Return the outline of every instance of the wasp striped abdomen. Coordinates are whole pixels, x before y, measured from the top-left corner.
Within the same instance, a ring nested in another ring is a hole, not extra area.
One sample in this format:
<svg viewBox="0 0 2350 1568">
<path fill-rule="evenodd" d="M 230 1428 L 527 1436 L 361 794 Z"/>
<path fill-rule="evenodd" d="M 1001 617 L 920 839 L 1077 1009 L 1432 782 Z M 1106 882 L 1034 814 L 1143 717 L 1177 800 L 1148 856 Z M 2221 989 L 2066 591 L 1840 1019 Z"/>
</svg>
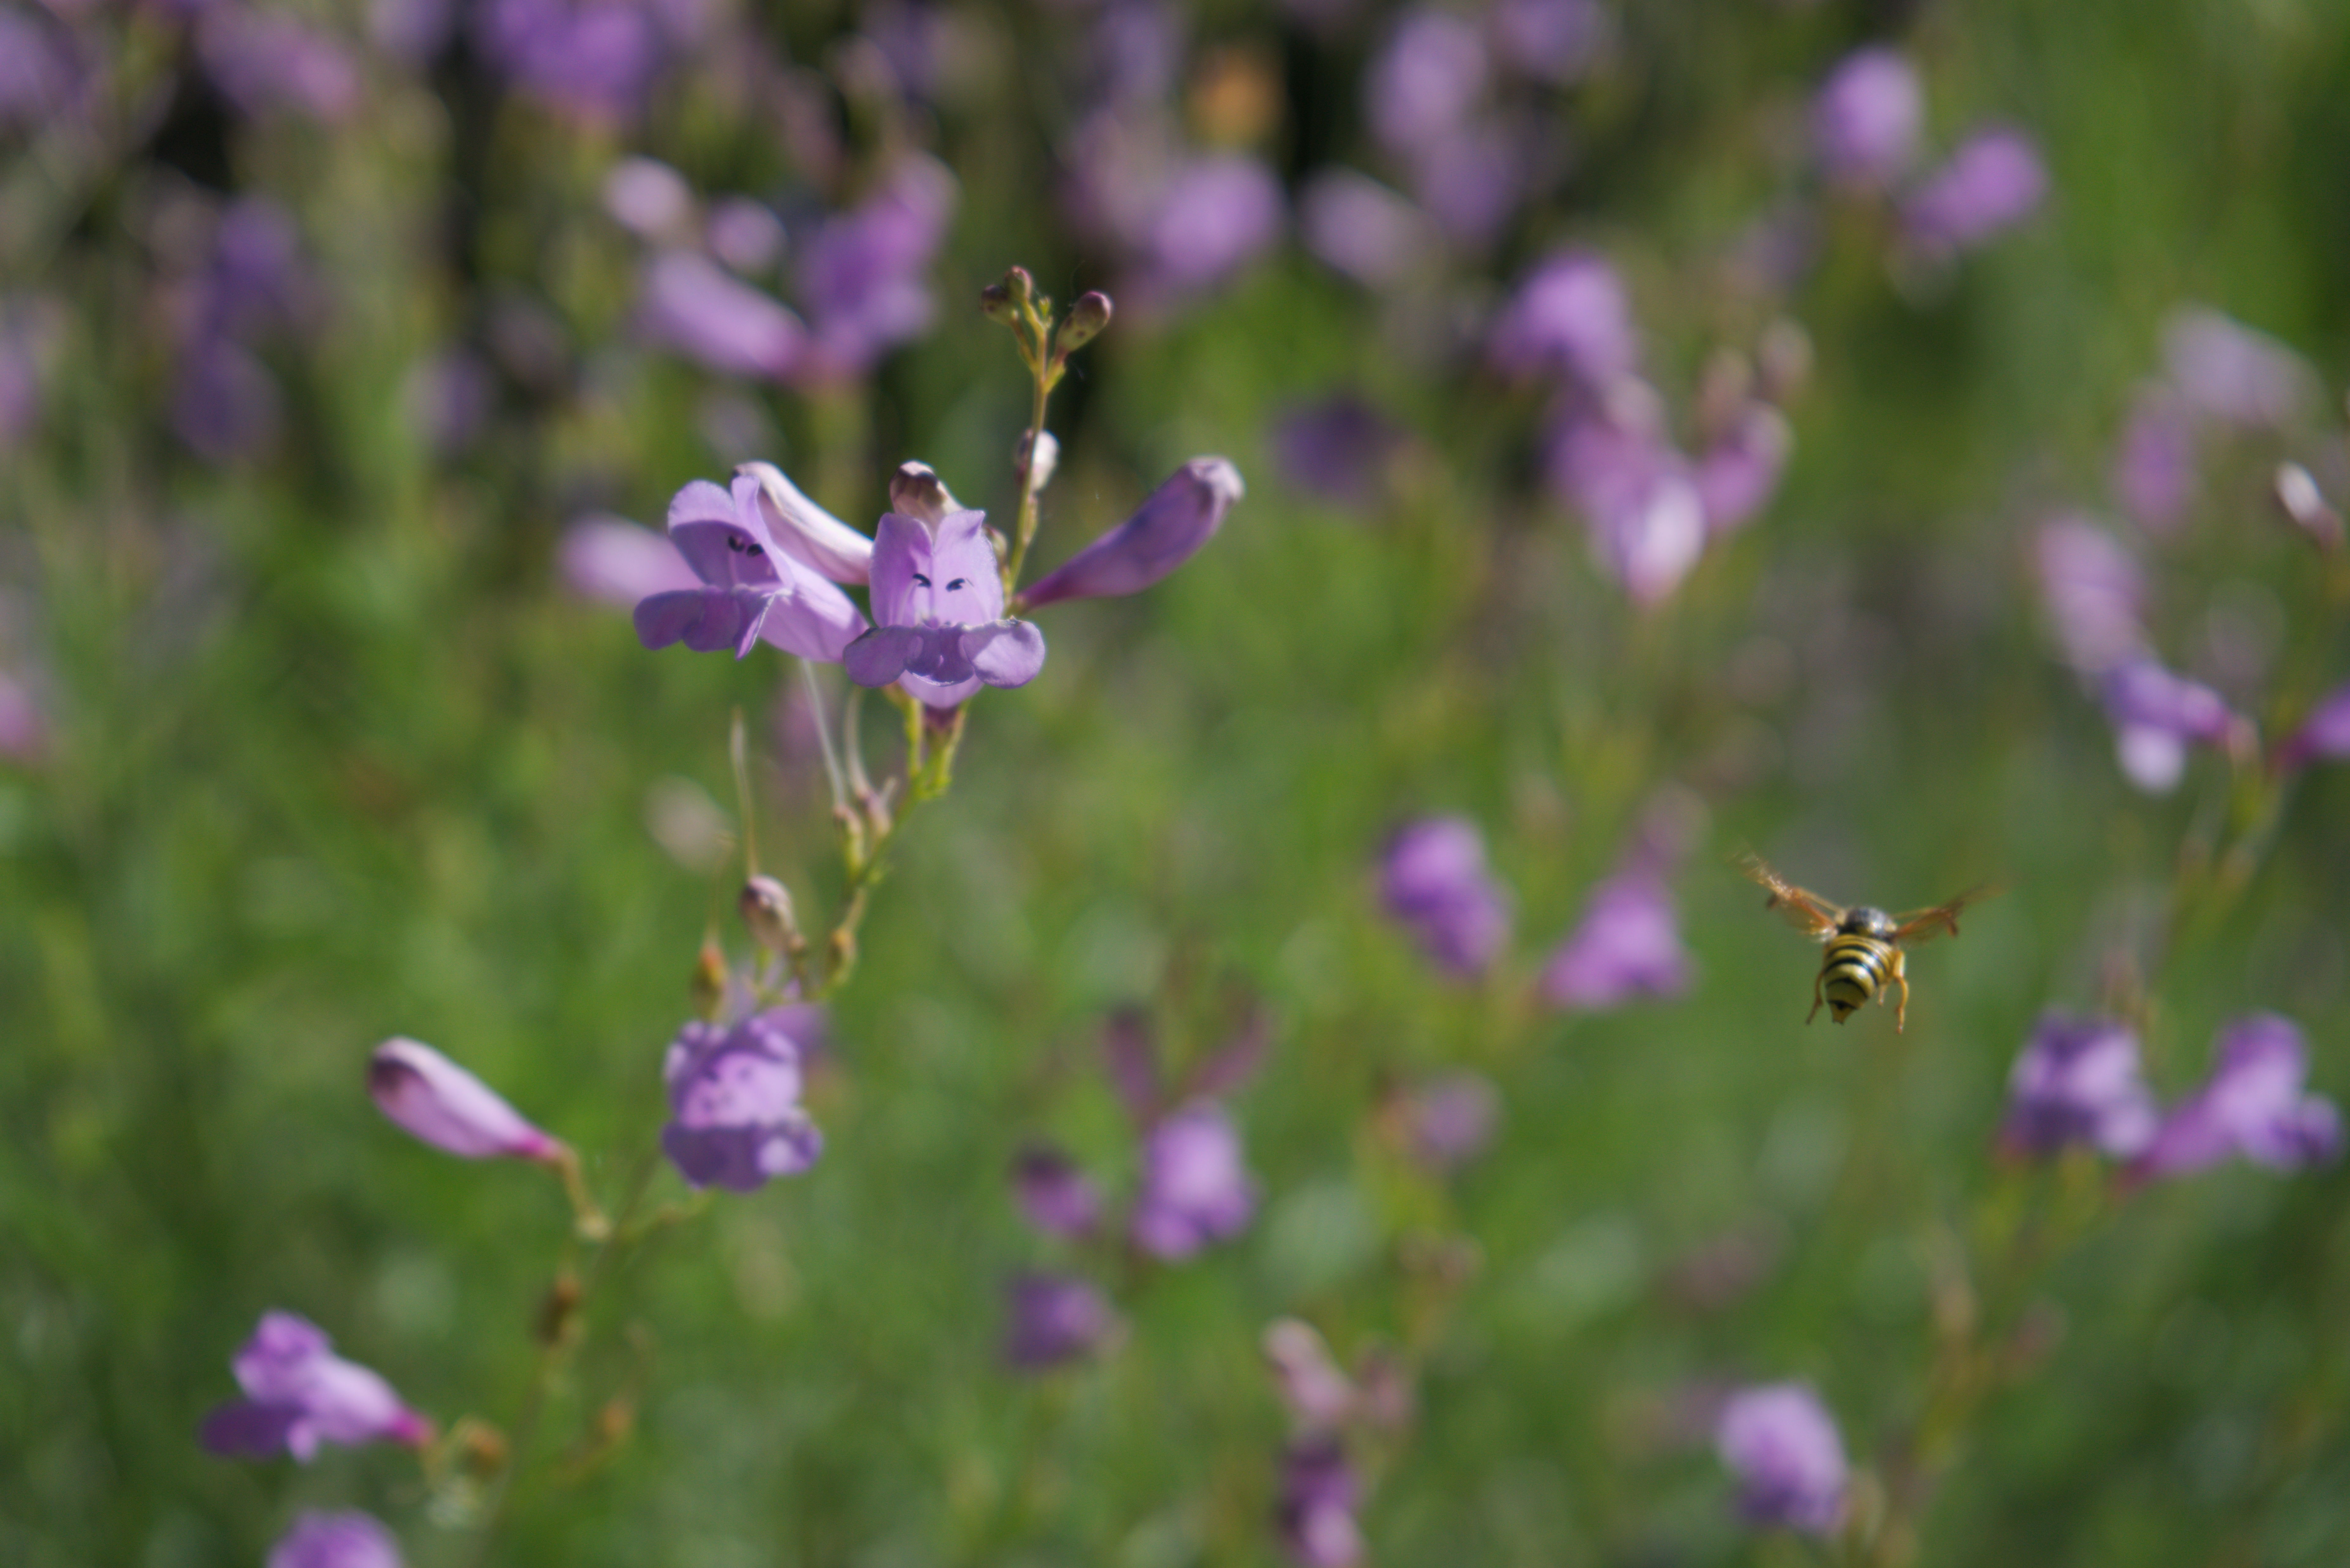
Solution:
<svg viewBox="0 0 2350 1568">
<path fill-rule="evenodd" d="M 1842 1023 L 1849 1013 L 1876 998 L 1892 976 L 1896 963 L 1896 951 L 1883 940 L 1856 932 L 1837 935 L 1826 945 L 1818 989 L 1835 1021 Z"/>
</svg>

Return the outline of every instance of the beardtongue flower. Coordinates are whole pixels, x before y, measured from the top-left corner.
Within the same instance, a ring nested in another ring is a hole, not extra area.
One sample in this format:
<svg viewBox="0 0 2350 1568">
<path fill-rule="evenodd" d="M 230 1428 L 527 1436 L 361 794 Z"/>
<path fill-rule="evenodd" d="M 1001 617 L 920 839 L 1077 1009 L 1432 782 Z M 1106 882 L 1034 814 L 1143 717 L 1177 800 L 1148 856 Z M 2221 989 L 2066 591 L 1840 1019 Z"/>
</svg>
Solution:
<svg viewBox="0 0 2350 1568">
<path fill-rule="evenodd" d="M 2018 130 L 1995 127 L 1978 133 L 1956 149 L 1942 168 L 1928 178 L 1903 204 L 1902 222 L 1910 243 L 1927 254 L 1945 256 L 1979 246 L 2031 215 L 2047 193 L 2048 177 L 2033 140 Z"/>
<path fill-rule="evenodd" d="M 642 600 L 665 592 L 695 591 L 701 580 L 666 535 L 620 518 L 603 514 L 589 514 L 576 519 L 567 527 L 558 548 L 558 570 L 567 586 L 577 595 L 632 608 Z"/>
<path fill-rule="evenodd" d="M 2256 1014 L 2234 1022 L 2222 1032 L 2212 1075 L 2199 1091 L 2174 1108 L 2165 1118 L 2132 1169 L 2139 1177 L 2178 1175 L 2200 1169 L 2235 1155 L 2271 1168 L 2290 1168 L 2337 1158 L 2343 1141 L 2340 1113 L 2333 1101 L 2303 1092 L 2309 1060 L 2300 1029 L 2289 1020 L 2272 1014 Z"/>
<path fill-rule="evenodd" d="M 934 523 L 894 510 L 882 517 L 875 537 L 871 568 L 871 601 L 878 624 L 847 646 L 842 659 L 852 681 L 876 688 L 894 681 L 932 709 L 952 708 L 985 686 L 1017 687 L 1035 678 L 1045 658 L 1045 638 L 1032 624 L 1005 617 L 1003 580 L 982 511 L 962 510 L 946 514 Z"/>
<path fill-rule="evenodd" d="M 2125 1023 L 2107 1018 L 2076 1018 L 2051 1012 L 2041 1018 L 2011 1075 L 2008 1110 L 2000 1140 L 2016 1154 L 2049 1155 L 2072 1143 L 2088 1144 L 2111 1156 L 2128 1158 L 2144 1148 L 2157 1129 L 2158 1106 L 2141 1076 L 2137 1039 Z"/>
<path fill-rule="evenodd" d="M 272 1549 L 265 1568 L 401 1568 L 401 1557 L 392 1534 L 371 1515 L 356 1511 L 335 1513 L 307 1511 L 297 1516 L 295 1525 Z"/>
<path fill-rule="evenodd" d="M 1671 893 L 1660 868 L 1637 854 L 1628 866 L 1595 889 L 1581 924 L 1556 948 L 1541 975 L 1541 993 L 1553 1006 L 1572 1010 L 1605 1010 L 1636 999 L 1665 999 L 1679 994 L 1690 981 L 1690 960 L 1679 938 Z"/>
<path fill-rule="evenodd" d="M 1142 1179 L 1129 1225 L 1134 1241 L 1146 1251 L 1164 1260 L 1186 1259 L 1211 1243 L 1237 1234 L 1253 1218 L 1256 1195 L 1243 1163 L 1238 1133 L 1221 1105 L 1201 1100 L 1169 1116 L 1149 1131 L 1142 1149 Z"/>
<path fill-rule="evenodd" d="M 692 481 L 674 496 L 668 514 L 669 538 L 705 587 L 655 594 L 638 604 L 633 619 L 641 641 L 650 649 L 681 640 L 695 652 L 732 649 L 740 659 L 761 639 L 802 658 L 836 663 L 868 626 L 864 617 L 841 590 L 775 547 L 763 514 L 762 486 L 757 477 L 737 474 L 731 493 L 706 481 Z"/>
<path fill-rule="evenodd" d="M 1914 67 L 1898 51 L 1879 46 L 1856 51 L 1835 69 L 1814 102 L 1813 140 L 1823 167 L 1831 180 L 1854 189 L 1882 190 L 1906 171 L 1916 154 L 1924 109 L 1923 93 Z"/>
<path fill-rule="evenodd" d="M 690 1186 L 700 1188 L 715 1185 L 747 1193 L 774 1177 L 800 1173 L 812 1166 L 822 1150 L 822 1136 L 800 1104 L 802 1051 L 821 1033 L 822 1010 L 812 1006 L 785 1006 L 753 1014 L 730 1028 L 697 1021 L 685 1024 L 668 1052 L 663 1069 L 673 1116 L 662 1133 L 662 1149 Z"/>
<path fill-rule="evenodd" d="M 2151 659 L 2136 659 L 2115 667 L 2106 676 L 2102 697 L 2115 728 L 2117 755 L 2124 773 L 2137 787 L 2149 794 L 2163 794 L 2175 787 L 2184 769 L 2187 748 L 2190 742 L 2228 743 L 2240 722 L 2212 689 L 2175 674 Z"/>
<path fill-rule="evenodd" d="M 1022 594 L 1020 604 L 1030 610 L 1063 599 L 1128 596 L 1158 583 L 1191 558 L 1215 535 L 1230 507 L 1246 493 L 1236 467 L 1222 457 L 1199 457 L 1180 465 L 1127 521 L 1095 541 Z"/>
<path fill-rule="evenodd" d="M 333 1355 L 328 1335 L 297 1314 L 276 1310 L 264 1315 L 254 1334 L 233 1361 L 234 1373 L 246 1397 L 217 1407 L 202 1425 L 200 1441 L 216 1454 L 260 1459 L 286 1452 L 307 1463 L 323 1441 L 352 1445 L 380 1439 L 419 1446 L 431 1439 L 431 1423 L 403 1404 L 387 1382 L 375 1372 Z"/>
<path fill-rule="evenodd" d="M 1716 1444 L 1723 1463 L 1739 1481 L 1741 1511 L 1752 1522 L 1825 1535 L 1835 1532 L 1843 1517 L 1847 1474 L 1846 1461 L 1834 1420 L 1815 1394 L 1806 1386 L 1790 1383 L 1750 1387 L 1732 1395 L 1722 1407 L 1716 1424 Z"/>
<path fill-rule="evenodd" d="M 1507 896 L 1489 873 L 1481 831 L 1467 818 L 1444 816 L 1406 823 L 1388 838 L 1380 867 L 1381 901 L 1390 916 L 1409 929 L 1430 960 L 1448 974 L 1465 979 L 1482 973 L 1508 941 L 1512 921 Z"/>
<path fill-rule="evenodd" d="M 379 1046 L 369 1063 L 369 1085 L 371 1096 L 388 1118 L 421 1140 L 463 1158 L 483 1158 L 504 1156 L 546 1162 L 560 1161 L 566 1146 L 524 1119 L 502 1096 L 473 1075 L 432 1048 L 410 1039 L 396 1037 Z"/>
</svg>

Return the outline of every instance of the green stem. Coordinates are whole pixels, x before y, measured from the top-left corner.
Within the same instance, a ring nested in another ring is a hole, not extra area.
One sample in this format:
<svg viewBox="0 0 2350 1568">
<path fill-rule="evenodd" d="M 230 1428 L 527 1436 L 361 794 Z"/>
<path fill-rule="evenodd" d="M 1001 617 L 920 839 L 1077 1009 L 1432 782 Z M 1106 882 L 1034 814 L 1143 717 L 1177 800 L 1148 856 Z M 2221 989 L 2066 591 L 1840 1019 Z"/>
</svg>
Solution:
<svg viewBox="0 0 2350 1568">
<path fill-rule="evenodd" d="M 1037 486 L 1032 482 L 1037 447 L 1045 433 L 1047 404 L 1056 375 L 1049 356 L 1041 352 L 1030 362 L 1035 381 L 1031 420 L 1018 468 L 1020 495 L 1012 552 L 1003 567 L 1004 589 L 1007 599 L 1015 594 L 1024 562 L 1041 519 Z"/>
</svg>

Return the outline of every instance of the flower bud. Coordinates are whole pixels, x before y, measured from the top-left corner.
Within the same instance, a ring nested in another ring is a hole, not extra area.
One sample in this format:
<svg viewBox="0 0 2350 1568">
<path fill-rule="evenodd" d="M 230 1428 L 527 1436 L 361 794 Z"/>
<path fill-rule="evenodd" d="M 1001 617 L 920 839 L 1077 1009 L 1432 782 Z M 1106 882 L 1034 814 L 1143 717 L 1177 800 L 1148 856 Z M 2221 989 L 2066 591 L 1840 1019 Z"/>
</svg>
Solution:
<svg viewBox="0 0 2350 1568">
<path fill-rule="evenodd" d="M 806 945 L 795 922 L 793 900 L 786 887 L 775 877 L 760 875 L 749 877 L 739 895 L 738 907 L 755 940 L 771 953 L 786 957 Z"/>
<path fill-rule="evenodd" d="M 407 1038 L 394 1038 L 379 1046 L 369 1063 L 369 1092 L 387 1117 L 421 1140 L 463 1158 L 480 1158 L 506 1156 L 546 1161 L 560 1158 L 564 1145 L 524 1119 L 508 1103 L 473 1075 L 429 1046 Z"/>
<path fill-rule="evenodd" d="M 1107 295 L 1099 291 L 1088 291 L 1075 302 L 1056 337 L 1056 350 L 1064 356 L 1091 341 L 1109 326 L 1114 312 L 1113 302 Z"/>
<path fill-rule="evenodd" d="M 2344 545 L 2345 527 L 2343 517 L 2328 504 L 2311 473 L 2301 464 L 2287 462 L 2279 465 L 2273 480 L 2273 494 L 2289 519 L 2323 550 L 2337 553 Z"/>
<path fill-rule="evenodd" d="M 1027 591 L 1024 600 L 1030 608 L 1066 598 L 1126 596 L 1150 587 L 1184 563 L 1214 535 L 1230 506 L 1245 493 L 1240 472 L 1226 458 L 1203 456 L 1186 462 L 1148 498 L 1133 516 L 1087 546 Z"/>
<path fill-rule="evenodd" d="M 1015 325 L 1020 321 L 1023 308 L 1028 304 L 1033 294 L 1033 279 L 1025 269 L 1015 265 L 1010 268 L 1000 282 L 983 288 L 981 296 L 983 312 L 991 318 L 1008 325 Z"/>
<path fill-rule="evenodd" d="M 965 510 L 930 466 L 915 461 L 901 463 L 889 484 L 890 507 L 894 512 L 915 518 L 935 532 L 949 514 Z"/>
<path fill-rule="evenodd" d="M 700 1017 L 715 1019 L 725 1002 L 730 980 L 724 952 L 712 941 L 705 941 L 698 954 L 690 982 L 691 1006 Z"/>
</svg>

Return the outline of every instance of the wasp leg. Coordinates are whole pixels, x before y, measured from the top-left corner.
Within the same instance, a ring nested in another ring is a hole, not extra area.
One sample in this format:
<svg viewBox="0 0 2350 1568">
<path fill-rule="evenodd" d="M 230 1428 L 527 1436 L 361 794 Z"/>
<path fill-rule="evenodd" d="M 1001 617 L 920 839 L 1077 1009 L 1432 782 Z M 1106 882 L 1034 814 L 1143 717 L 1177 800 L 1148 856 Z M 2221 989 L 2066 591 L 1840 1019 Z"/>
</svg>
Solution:
<svg viewBox="0 0 2350 1568">
<path fill-rule="evenodd" d="M 1906 979 L 1904 955 L 1898 948 L 1893 950 L 1891 965 L 1888 973 L 1888 989 L 1898 988 L 1899 996 L 1897 1005 L 1897 1033 L 1903 1033 L 1906 1025 L 1906 1010 L 1908 998 L 1908 988 Z"/>
<path fill-rule="evenodd" d="M 1815 1020 L 1818 1012 L 1824 1004 L 1822 987 L 1825 971 L 1814 977 L 1814 999 L 1813 1007 L 1806 1017 L 1806 1024 Z"/>
</svg>

